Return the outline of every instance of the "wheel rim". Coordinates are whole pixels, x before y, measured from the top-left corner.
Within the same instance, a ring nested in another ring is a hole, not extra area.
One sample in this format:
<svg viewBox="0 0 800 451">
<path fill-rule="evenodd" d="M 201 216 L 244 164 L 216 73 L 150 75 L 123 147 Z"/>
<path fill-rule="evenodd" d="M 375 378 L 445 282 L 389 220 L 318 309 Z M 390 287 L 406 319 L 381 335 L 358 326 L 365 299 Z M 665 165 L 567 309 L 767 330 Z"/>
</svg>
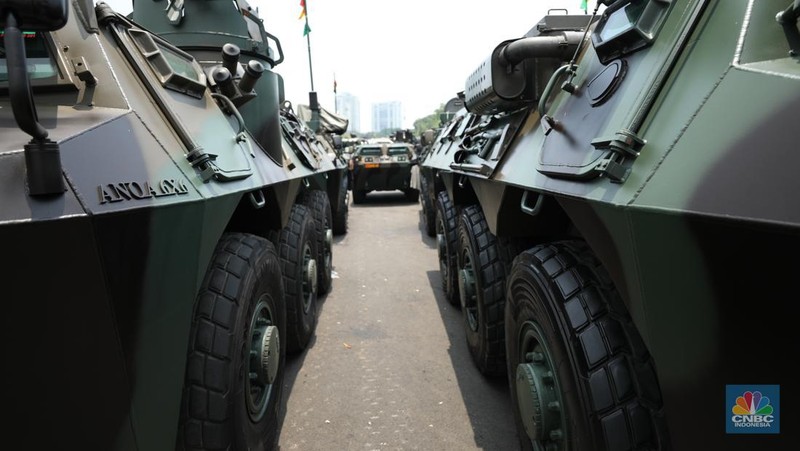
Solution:
<svg viewBox="0 0 800 451">
<path fill-rule="evenodd" d="M 479 328 L 478 306 L 476 292 L 476 285 L 472 257 L 469 250 L 465 250 L 462 255 L 462 265 L 458 273 L 459 289 L 460 299 L 462 310 L 464 311 L 467 324 L 473 332 L 477 332 Z"/>
<path fill-rule="evenodd" d="M 302 288 L 303 296 L 303 308 L 305 313 L 308 313 L 314 296 L 317 291 L 317 263 L 315 259 L 310 245 L 306 243 L 303 248 L 303 284 Z"/>
<path fill-rule="evenodd" d="M 324 256 L 325 270 L 329 272 L 332 268 L 332 248 L 333 232 L 329 224 L 326 224 L 325 236 L 324 243 Z"/>
<path fill-rule="evenodd" d="M 447 242 L 443 220 L 437 218 L 436 225 L 436 232 L 438 256 L 439 260 L 440 272 L 442 279 L 445 284 L 448 279 L 448 274 L 449 268 L 448 261 Z"/>
<path fill-rule="evenodd" d="M 565 414 L 560 389 L 547 343 L 538 324 L 533 321 L 526 321 L 521 328 L 519 338 L 519 362 L 517 366 L 515 379 L 518 410 L 526 433 L 536 451 L 553 451 L 564 450 Z"/>
<path fill-rule="evenodd" d="M 280 359 L 280 341 L 278 328 L 274 324 L 272 312 L 267 301 L 268 297 L 265 293 L 259 300 L 251 318 L 250 327 L 248 376 L 246 382 L 246 396 L 249 415 L 254 422 L 258 422 L 264 415 L 279 371 Z"/>
</svg>

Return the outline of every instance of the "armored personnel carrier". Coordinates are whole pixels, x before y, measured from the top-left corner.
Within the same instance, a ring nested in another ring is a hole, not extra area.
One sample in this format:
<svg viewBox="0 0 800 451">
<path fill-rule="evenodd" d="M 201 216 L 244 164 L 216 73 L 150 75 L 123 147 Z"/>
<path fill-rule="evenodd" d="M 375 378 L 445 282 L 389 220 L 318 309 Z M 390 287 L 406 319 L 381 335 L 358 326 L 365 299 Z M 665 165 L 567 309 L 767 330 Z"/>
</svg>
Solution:
<svg viewBox="0 0 800 451">
<path fill-rule="evenodd" d="M 4 434 L 27 447 L 46 449 L 271 449 L 276 444 L 286 351 L 302 351 L 315 332 L 317 295 L 330 287 L 330 199 L 339 192 L 346 170 L 331 160 L 310 129 L 282 104 L 282 79 L 271 70 L 282 60 L 280 45 L 244 1 L 138 1 L 130 18 L 89 0 L 1 0 L 0 11 L 0 244 L 3 254 L 2 353 L 8 359 L 1 378 L 3 406 L 11 413 L 3 422 Z"/>
<path fill-rule="evenodd" d="M 364 202 L 368 193 L 372 191 L 392 191 L 401 190 L 409 201 L 417 201 L 419 194 L 419 189 L 414 187 L 413 179 L 416 160 L 415 144 L 401 141 L 395 141 L 391 143 L 375 144 L 365 144 L 358 146 L 351 157 L 353 202 L 357 204 Z"/>
<path fill-rule="evenodd" d="M 796 198 L 800 183 L 793 172 L 800 159 L 791 124 L 800 111 L 800 36 L 797 25 L 800 2 L 765 0 L 606 1 L 601 15 L 547 15 L 522 37 L 502 42 L 465 82 L 465 108 L 443 129 L 421 166 L 436 202 L 436 228 L 444 291 L 462 309 L 467 343 L 478 369 L 487 375 L 507 373 L 521 447 L 534 450 L 603 449 L 793 449 L 798 442 L 796 431 L 780 427 L 780 405 L 796 404 L 795 379 L 787 353 L 794 340 L 788 299 L 797 298 L 792 281 L 800 268 L 800 210 Z"/>
</svg>

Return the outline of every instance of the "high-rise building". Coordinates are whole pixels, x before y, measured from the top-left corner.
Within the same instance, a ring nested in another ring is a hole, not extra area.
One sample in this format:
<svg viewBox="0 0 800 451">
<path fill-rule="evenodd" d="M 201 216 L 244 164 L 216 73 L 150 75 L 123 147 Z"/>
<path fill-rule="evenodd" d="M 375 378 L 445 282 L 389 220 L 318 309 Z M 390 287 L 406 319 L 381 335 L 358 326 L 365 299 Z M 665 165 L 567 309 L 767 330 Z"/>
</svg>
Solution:
<svg viewBox="0 0 800 451">
<path fill-rule="evenodd" d="M 373 104 L 372 109 L 372 130 L 378 132 L 388 129 L 401 129 L 403 120 L 402 111 L 402 104 L 398 101 L 392 101 Z"/>
<path fill-rule="evenodd" d="M 336 113 L 349 119 L 348 131 L 357 133 L 361 132 L 360 115 L 360 102 L 357 96 L 345 92 L 336 95 Z"/>
</svg>

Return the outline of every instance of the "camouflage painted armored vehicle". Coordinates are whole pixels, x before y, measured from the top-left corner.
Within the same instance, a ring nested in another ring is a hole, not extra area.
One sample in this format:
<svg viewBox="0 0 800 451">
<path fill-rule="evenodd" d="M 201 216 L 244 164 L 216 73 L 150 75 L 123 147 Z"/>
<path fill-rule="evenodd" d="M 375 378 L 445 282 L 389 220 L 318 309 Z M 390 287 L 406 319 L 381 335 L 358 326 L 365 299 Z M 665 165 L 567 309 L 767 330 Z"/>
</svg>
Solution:
<svg viewBox="0 0 800 451">
<path fill-rule="evenodd" d="M 158 14 L 187 36 L 185 51 L 100 3 L 96 8 L 91 0 L 1 0 L 0 11 L 0 244 L 3 254 L 2 352 L 7 360 L 1 378 L 3 406 L 14 413 L 3 421 L 4 434 L 27 447 L 46 449 L 269 449 L 277 440 L 286 351 L 303 349 L 314 333 L 316 296 L 327 271 L 317 242 L 329 234 L 310 212 L 325 209 L 344 172 L 330 160 L 309 129 L 289 110 L 279 110 L 282 80 L 271 70 L 279 61 L 265 45 L 270 37 L 244 1 L 161 2 L 136 1 L 134 15 Z M 189 46 L 190 36 L 204 43 L 202 49 Z"/>
<path fill-rule="evenodd" d="M 345 152 L 345 147 L 342 136 L 346 132 L 349 125 L 349 119 L 331 112 L 319 106 L 312 96 L 312 106 L 298 105 L 298 116 L 307 123 L 310 128 L 316 131 L 316 136 L 319 142 L 326 150 L 329 156 L 340 171 L 346 174 L 345 180 L 341 183 L 337 183 L 339 190 L 332 199 L 331 205 L 333 221 L 332 230 L 335 235 L 340 235 L 346 233 L 348 216 L 350 171 L 348 166 L 350 155 Z"/>
<path fill-rule="evenodd" d="M 436 182 L 436 172 L 426 165 L 418 165 L 420 173 L 419 184 L 423 224 L 427 235 L 431 237 L 436 237 L 436 198 L 438 191 L 444 190 L 441 181 Z M 440 116 L 440 127 L 436 130 L 428 130 L 423 133 L 420 138 L 421 150 L 418 157 L 419 161 L 425 161 L 431 152 L 438 151 L 440 146 L 452 141 L 445 139 L 441 140 L 444 126 L 452 123 L 452 119 L 461 111 L 463 111 L 464 103 L 463 96 L 457 96 L 445 103 Z"/>
<path fill-rule="evenodd" d="M 461 304 L 468 346 L 479 369 L 488 374 L 507 374 L 522 449 L 550 450 L 619 449 L 794 449 L 799 443 L 796 430 L 780 426 L 781 408 L 798 402 L 791 352 L 796 325 L 788 307 L 798 291 L 792 282 L 800 270 L 800 216 L 797 142 L 792 124 L 800 111 L 800 35 L 797 24 L 800 2 L 761 0 L 610 0 L 598 17 L 547 15 L 522 38 L 502 42 L 465 83 L 466 108 L 438 135 L 440 140 L 420 165 L 438 197 L 443 222 L 437 229 L 446 292 Z"/>
<path fill-rule="evenodd" d="M 352 182 L 353 202 L 357 204 L 365 201 L 367 193 L 374 191 L 387 191 L 402 190 L 409 201 L 416 201 L 420 192 L 412 186 L 412 169 L 416 162 L 415 144 L 400 142 L 380 144 L 364 144 L 356 148 L 351 158 L 352 164 Z"/>
</svg>

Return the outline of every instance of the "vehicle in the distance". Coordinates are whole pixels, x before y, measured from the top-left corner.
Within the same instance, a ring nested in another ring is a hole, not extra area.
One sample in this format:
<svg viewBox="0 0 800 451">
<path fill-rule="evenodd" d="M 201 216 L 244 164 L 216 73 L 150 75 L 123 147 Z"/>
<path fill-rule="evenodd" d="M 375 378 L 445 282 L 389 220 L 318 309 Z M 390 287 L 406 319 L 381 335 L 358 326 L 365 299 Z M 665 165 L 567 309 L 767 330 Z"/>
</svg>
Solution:
<svg viewBox="0 0 800 451">
<path fill-rule="evenodd" d="M 353 202 L 357 204 L 364 202 L 368 193 L 372 191 L 392 191 L 399 190 L 403 192 L 408 200 L 414 201 L 418 200 L 419 190 L 412 187 L 412 170 L 416 164 L 416 156 L 414 144 L 402 142 L 393 142 L 378 144 L 363 144 L 358 146 L 351 157 Z"/>
<path fill-rule="evenodd" d="M 607 6 L 601 15 L 548 14 L 521 37 L 501 42 L 465 82 L 465 106 L 442 131 L 421 164 L 436 205 L 436 229 L 443 286 L 449 300 L 461 306 L 466 342 L 477 368 L 486 375 L 507 375 L 521 448 L 528 450 L 619 450 L 623 449 L 694 450 L 795 449 L 800 442 L 796 428 L 779 422 L 793 417 L 786 406 L 799 404 L 794 363 L 796 276 L 800 271 L 800 179 L 795 175 L 800 159 L 794 125 L 800 112 L 800 2 L 784 0 L 620 0 L 597 2 Z"/>
</svg>

